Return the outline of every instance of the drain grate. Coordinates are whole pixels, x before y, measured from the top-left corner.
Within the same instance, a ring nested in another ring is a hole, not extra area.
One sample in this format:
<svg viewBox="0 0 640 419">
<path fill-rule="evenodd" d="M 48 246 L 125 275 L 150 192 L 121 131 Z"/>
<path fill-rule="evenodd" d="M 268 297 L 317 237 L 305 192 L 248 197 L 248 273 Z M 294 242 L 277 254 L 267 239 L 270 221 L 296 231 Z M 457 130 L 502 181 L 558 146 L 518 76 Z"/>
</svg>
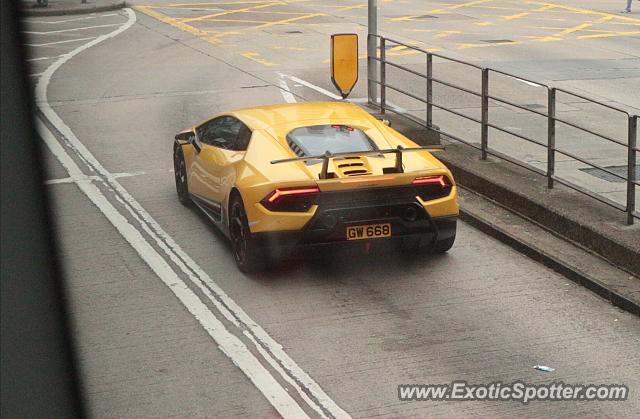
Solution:
<svg viewBox="0 0 640 419">
<path fill-rule="evenodd" d="M 597 168 L 583 168 L 579 170 L 598 178 L 609 182 L 616 183 L 625 183 L 626 181 L 602 170 Z M 606 169 L 618 175 L 626 177 L 627 175 L 627 165 L 621 166 L 605 166 Z M 640 179 L 640 165 L 636 165 L 636 181 Z"/>
</svg>

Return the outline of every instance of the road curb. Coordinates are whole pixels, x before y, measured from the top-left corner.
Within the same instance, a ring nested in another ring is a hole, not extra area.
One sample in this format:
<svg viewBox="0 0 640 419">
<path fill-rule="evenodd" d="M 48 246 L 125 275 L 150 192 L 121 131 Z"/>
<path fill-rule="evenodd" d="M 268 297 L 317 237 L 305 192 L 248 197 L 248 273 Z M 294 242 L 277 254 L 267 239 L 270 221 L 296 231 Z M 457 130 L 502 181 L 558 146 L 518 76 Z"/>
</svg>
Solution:
<svg viewBox="0 0 640 419">
<path fill-rule="evenodd" d="M 30 8 L 26 7 L 21 8 L 21 16 L 25 17 L 44 16 L 54 16 L 75 15 L 97 13 L 118 10 L 127 7 L 127 3 L 123 1 L 124 2 L 99 6 L 82 8 L 52 9 L 40 8 L 34 7 Z"/>
<path fill-rule="evenodd" d="M 580 270 L 533 244 L 520 239 L 515 235 L 480 216 L 461 207 L 460 210 L 460 219 L 521 253 L 559 273 L 576 283 L 583 286 L 607 300 L 616 306 L 635 315 L 640 316 L 640 302 L 613 290 L 589 274 Z"/>
<path fill-rule="evenodd" d="M 578 243 L 607 259 L 613 264 L 626 270 L 640 277 L 640 258 L 636 250 L 595 229 L 592 223 L 588 223 L 571 214 L 569 209 L 551 206 L 541 201 L 537 201 L 522 191 L 516 190 L 479 173 L 456 159 L 446 155 L 438 156 L 442 161 L 452 172 L 457 181 L 467 188 L 479 194 L 495 200 L 516 213 L 532 219 L 561 236 Z M 557 196 L 557 200 L 568 199 L 574 196 L 569 195 Z M 551 193 L 557 193 L 556 189 Z"/>
</svg>

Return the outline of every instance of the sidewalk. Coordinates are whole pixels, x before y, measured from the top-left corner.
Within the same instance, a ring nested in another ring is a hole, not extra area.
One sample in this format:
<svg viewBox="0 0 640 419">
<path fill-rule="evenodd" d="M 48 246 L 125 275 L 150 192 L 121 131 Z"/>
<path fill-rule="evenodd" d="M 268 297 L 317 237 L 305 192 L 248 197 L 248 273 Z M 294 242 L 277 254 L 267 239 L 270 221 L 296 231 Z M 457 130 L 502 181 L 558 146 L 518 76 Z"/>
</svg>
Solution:
<svg viewBox="0 0 640 419">
<path fill-rule="evenodd" d="M 23 16 L 55 16 L 81 14 L 86 14 L 116 10 L 127 6 L 123 0 L 86 0 L 86 3 L 82 3 L 81 0 L 50 0 L 46 6 L 40 5 L 34 0 L 20 2 L 20 7 Z"/>
</svg>

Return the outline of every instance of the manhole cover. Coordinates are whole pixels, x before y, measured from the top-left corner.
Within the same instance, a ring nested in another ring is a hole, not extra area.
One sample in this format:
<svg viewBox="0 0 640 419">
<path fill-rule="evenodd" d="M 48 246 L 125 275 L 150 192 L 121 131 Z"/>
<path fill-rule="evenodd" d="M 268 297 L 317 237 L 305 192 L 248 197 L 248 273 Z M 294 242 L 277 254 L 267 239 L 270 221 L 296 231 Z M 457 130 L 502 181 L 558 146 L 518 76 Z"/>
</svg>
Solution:
<svg viewBox="0 0 640 419">
<path fill-rule="evenodd" d="M 506 39 L 500 39 L 496 40 L 481 40 L 481 42 L 490 43 L 510 43 L 514 42 L 514 41 Z"/>
<path fill-rule="evenodd" d="M 302 34 L 302 32 L 300 31 L 295 30 L 293 31 L 285 31 L 285 33 L 290 34 Z"/>
<path fill-rule="evenodd" d="M 591 175 L 609 182 L 616 183 L 625 183 L 626 181 L 600 169 L 596 168 L 583 168 L 578 170 L 580 170 Z M 606 169 L 620 176 L 627 177 L 627 165 L 621 166 L 605 166 Z M 640 180 L 640 165 L 636 165 L 636 180 Z"/>
<path fill-rule="evenodd" d="M 420 15 L 422 16 L 417 16 L 416 19 L 437 19 L 438 17 L 439 16 L 427 15 Z"/>
<path fill-rule="evenodd" d="M 524 104 L 523 106 L 530 109 L 543 109 L 547 107 L 544 105 L 533 103 L 531 104 Z"/>
</svg>

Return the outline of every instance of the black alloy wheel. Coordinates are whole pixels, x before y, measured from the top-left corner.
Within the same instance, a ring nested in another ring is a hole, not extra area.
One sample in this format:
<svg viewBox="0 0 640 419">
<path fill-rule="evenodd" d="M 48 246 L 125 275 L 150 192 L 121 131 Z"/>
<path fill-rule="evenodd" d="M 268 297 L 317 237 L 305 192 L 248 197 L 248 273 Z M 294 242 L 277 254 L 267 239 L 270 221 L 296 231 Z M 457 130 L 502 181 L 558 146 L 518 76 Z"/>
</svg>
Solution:
<svg viewBox="0 0 640 419">
<path fill-rule="evenodd" d="M 238 268 L 244 273 L 254 272 L 262 268 L 264 264 L 264 258 L 259 253 L 259 249 L 254 245 L 249 228 L 245 209 L 241 198 L 236 194 L 232 199 L 230 207 L 229 230 L 233 255 Z"/>
<path fill-rule="evenodd" d="M 181 145 L 174 148 L 174 172 L 176 188 L 177 193 L 180 203 L 186 206 L 190 205 L 191 201 L 188 190 L 187 178 L 186 165 Z"/>
</svg>

